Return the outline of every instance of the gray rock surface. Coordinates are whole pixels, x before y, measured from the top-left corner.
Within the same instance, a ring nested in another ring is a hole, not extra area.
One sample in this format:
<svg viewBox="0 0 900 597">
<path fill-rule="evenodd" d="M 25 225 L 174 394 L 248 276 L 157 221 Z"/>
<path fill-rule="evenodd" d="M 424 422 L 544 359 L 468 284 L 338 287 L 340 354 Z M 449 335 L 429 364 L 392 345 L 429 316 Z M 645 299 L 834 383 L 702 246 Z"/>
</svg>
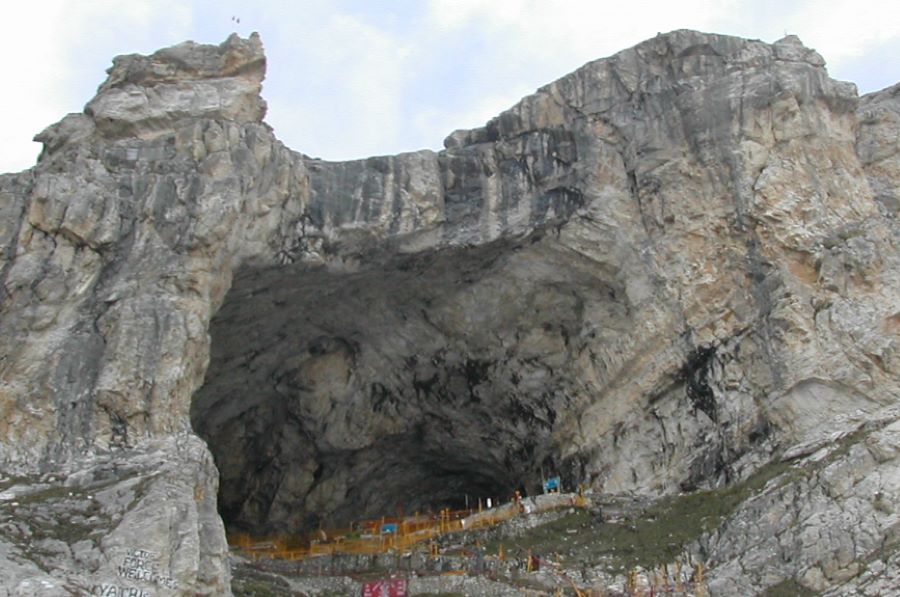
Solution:
<svg viewBox="0 0 900 597">
<path fill-rule="evenodd" d="M 832 594 L 888 594 L 895 557 L 898 462 L 891 447 L 898 417 L 900 300 L 896 215 L 900 190 L 900 98 L 897 86 L 859 99 L 854 85 L 829 79 L 822 57 L 790 36 L 774 44 L 678 30 L 590 64 L 540 89 L 481 128 L 450 134 L 444 149 L 340 163 L 312 159 L 281 146 L 265 123 L 259 91 L 266 64 L 259 39 L 231 37 L 219 47 L 185 43 L 151 55 L 119 57 L 84 113 L 69 115 L 37 136 L 45 147 L 36 167 L 0 178 L 0 301 L 0 464 L 4 477 L 0 542 L 1 587 L 11 594 L 66 594 L 120 582 L 157 594 L 228 594 L 224 532 L 214 504 L 230 526 L 259 533 L 292 531 L 367 516 L 457 503 L 464 496 L 506 496 L 520 486 L 533 491 L 543 472 L 560 472 L 568 485 L 585 482 L 597 492 L 660 495 L 718 486 L 745 478 L 769 462 L 796 461 L 798 469 L 748 501 L 699 546 L 708 554 L 713 594 L 748 594 L 788 580 Z M 39 536 L 47 524 L 77 518 L 81 535 Z"/>
<path fill-rule="evenodd" d="M 222 523 L 216 508 L 217 474 L 206 446 L 192 433 L 141 442 L 122 453 L 115 451 L 74 460 L 40 476 L 26 476 L 2 479 L 0 497 L 0 568 L 3 572 L 0 595 L 128 595 L 133 588 L 147 595 L 220 595 L 230 593 L 227 552 Z"/>
</svg>

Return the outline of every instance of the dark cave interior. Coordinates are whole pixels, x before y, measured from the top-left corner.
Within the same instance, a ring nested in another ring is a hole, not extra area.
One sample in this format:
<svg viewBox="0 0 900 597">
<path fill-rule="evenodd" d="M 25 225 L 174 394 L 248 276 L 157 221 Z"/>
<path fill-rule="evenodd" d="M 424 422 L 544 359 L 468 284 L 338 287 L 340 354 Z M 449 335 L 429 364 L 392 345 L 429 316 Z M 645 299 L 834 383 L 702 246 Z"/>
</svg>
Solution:
<svg viewBox="0 0 900 597">
<path fill-rule="evenodd" d="M 584 321 L 585 302 L 594 301 L 613 315 L 623 307 L 616 299 L 616 287 L 593 276 L 574 276 L 572 269 L 586 266 L 533 238 L 518 242 L 500 241 L 484 246 L 386 257 L 370 256 L 352 267 L 288 266 L 241 270 L 211 326 L 211 359 L 205 382 L 194 398 L 191 414 L 194 429 L 208 442 L 220 472 L 219 510 L 229 529 L 256 533 L 295 532 L 377 516 L 461 506 L 481 498 L 508 498 L 518 489 L 533 493 L 540 485 L 540 471 L 552 471 L 558 458 L 553 432 L 561 417 L 572 410 L 575 392 L 566 382 L 565 369 L 591 326 Z"/>
</svg>

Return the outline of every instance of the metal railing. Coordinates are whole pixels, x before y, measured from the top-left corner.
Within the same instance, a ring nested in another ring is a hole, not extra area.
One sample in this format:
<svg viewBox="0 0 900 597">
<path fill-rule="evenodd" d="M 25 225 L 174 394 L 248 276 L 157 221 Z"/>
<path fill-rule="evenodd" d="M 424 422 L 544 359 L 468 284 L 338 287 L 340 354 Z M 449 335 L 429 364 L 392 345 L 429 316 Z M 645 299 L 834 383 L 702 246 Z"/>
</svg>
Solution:
<svg viewBox="0 0 900 597">
<path fill-rule="evenodd" d="M 396 551 L 406 551 L 414 546 L 449 534 L 492 527 L 517 516 L 526 509 L 520 500 L 516 499 L 505 504 L 489 509 L 442 510 L 434 515 L 417 514 L 409 517 L 386 517 L 362 521 L 349 528 L 320 530 L 304 537 L 296 538 L 276 537 L 254 538 L 247 534 L 233 534 L 228 537 L 229 544 L 252 559 L 269 558 L 292 560 L 300 560 L 309 557 L 338 554 L 359 555 L 371 555 Z M 539 511 L 571 506 L 584 507 L 587 502 L 582 494 L 570 494 L 567 499 L 558 500 L 548 507 L 541 508 L 535 500 L 531 500 L 529 511 Z M 391 532 L 383 532 L 388 525 L 392 528 Z M 559 498 L 567 497 L 560 493 Z"/>
</svg>

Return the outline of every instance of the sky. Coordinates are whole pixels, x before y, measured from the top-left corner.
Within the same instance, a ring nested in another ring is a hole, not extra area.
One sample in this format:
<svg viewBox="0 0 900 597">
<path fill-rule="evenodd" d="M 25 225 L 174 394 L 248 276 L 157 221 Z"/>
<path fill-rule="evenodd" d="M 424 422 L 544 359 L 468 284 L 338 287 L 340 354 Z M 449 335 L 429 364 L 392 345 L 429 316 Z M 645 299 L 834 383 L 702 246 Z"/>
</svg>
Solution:
<svg viewBox="0 0 900 597">
<path fill-rule="evenodd" d="M 342 160 L 442 146 L 443 139 L 455 129 L 479 126 L 526 95 L 594 59 L 604 57 L 666 31 L 685 28 L 734 35 L 771 42 L 792 33 L 824 56 L 831 77 L 855 82 L 862 94 L 900 82 L 900 2 L 894 0 L 455 0 L 33 0 L 5 5 L 0 55 L 4 57 L 4 88 L 0 98 L 0 172 L 20 171 L 33 165 L 41 147 L 31 138 L 69 112 L 80 112 L 103 80 L 115 54 L 146 53 L 190 39 L 200 43 L 219 43 L 234 31 L 245 37 L 259 31 L 269 60 L 262 94 L 270 106 L 266 119 L 280 139 L 294 150 L 325 159 Z"/>
</svg>

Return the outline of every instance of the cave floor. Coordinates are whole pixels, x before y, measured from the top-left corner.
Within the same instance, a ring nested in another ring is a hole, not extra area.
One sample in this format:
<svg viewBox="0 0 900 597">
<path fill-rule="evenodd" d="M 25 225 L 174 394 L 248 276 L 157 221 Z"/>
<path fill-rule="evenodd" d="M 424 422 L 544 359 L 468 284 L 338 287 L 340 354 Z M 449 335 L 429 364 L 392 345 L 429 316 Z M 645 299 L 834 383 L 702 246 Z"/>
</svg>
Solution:
<svg viewBox="0 0 900 597">
<path fill-rule="evenodd" d="M 373 555 L 338 554 L 293 561 L 262 558 L 252 561 L 240 555 L 235 555 L 233 587 L 236 597 L 359 594 L 364 582 L 393 577 L 410 579 L 410 595 L 516 595 L 527 589 L 537 595 L 554 595 L 558 589 L 574 596 L 576 585 L 586 595 L 599 589 L 602 594 L 617 594 L 630 581 L 638 588 L 665 588 L 675 595 L 689 596 L 700 593 L 704 564 L 698 556 L 697 544 L 702 535 L 717 528 L 740 503 L 773 484 L 787 483 L 806 472 L 790 463 L 778 461 L 764 467 L 745 480 L 721 488 L 648 500 L 630 496 L 588 495 L 582 507 L 569 506 L 564 493 L 557 507 L 524 513 L 490 527 L 447 534 L 437 539 L 437 556 L 426 541 L 404 553 L 384 553 Z"/>
<path fill-rule="evenodd" d="M 666 576 L 676 595 L 694 595 L 693 579 L 703 566 L 687 553 L 689 546 L 704 532 L 714 528 L 741 501 L 784 472 L 785 466 L 774 466 L 743 482 L 721 489 L 665 498 L 652 502 L 609 496 L 595 496 L 581 508 L 563 506 L 552 510 L 521 515 L 488 528 L 442 536 L 438 555 L 430 554 L 427 542 L 406 554 L 361 557 L 347 554 L 307 559 L 303 564 L 280 560 L 236 560 L 234 586 L 235 596 L 360 594 L 353 586 L 388 577 L 410 578 L 410 595 L 476 595 L 519 594 L 526 589 L 537 594 L 554 594 L 559 588 L 574 596 L 573 587 L 607 591 L 625 583 L 633 570 L 635 583 L 663 585 Z"/>
</svg>

